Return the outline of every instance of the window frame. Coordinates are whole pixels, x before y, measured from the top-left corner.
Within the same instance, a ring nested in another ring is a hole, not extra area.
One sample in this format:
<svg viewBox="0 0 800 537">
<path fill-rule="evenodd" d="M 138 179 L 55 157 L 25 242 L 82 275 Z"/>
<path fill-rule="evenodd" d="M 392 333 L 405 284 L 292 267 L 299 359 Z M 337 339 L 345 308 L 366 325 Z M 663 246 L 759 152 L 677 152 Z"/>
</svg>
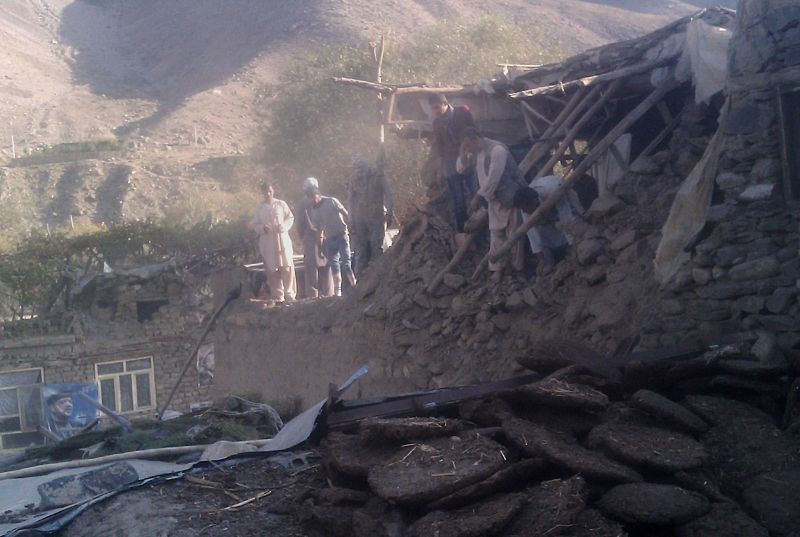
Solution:
<svg viewBox="0 0 800 537">
<path fill-rule="evenodd" d="M 25 406 L 24 402 L 20 398 L 20 388 L 39 385 L 43 386 L 45 383 L 44 367 L 27 367 L 13 370 L 0 371 L 0 376 L 4 374 L 31 372 L 35 371 L 39 373 L 40 383 L 5 386 L 0 387 L 0 391 L 7 391 L 14 390 L 16 395 L 18 410 L 16 414 L 0 415 L 0 419 L 14 418 L 18 418 L 20 426 L 18 430 L 0 432 L 0 450 L 9 450 L 18 448 L 5 448 L 5 437 L 8 435 L 15 435 L 29 433 L 39 433 L 38 428 L 25 428 L 26 419 L 24 414 Z"/>
<path fill-rule="evenodd" d="M 95 377 L 98 387 L 98 396 L 101 403 L 104 399 L 103 394 L 103 380 L 113 380 L 114 384 L 114 393 L 115 407 L 113 411 L 118 414 L 129 414 L 153 410 L 157 408 L 155 385 L 155 361 L 153 355 L 142 356 L 112 360 L 103 362 L 94 363 Z M 122 406 L 122 397 L 120 383 L 120 377 L 129 375 L 131 379 L 131 390 L 133 409 L 125 411 L 121 410 Z M 143 373 L 148 373 L 148 384 L 150 395 L 150 404 L 146 406 L 140 406 L 138 402 L 138 379 L 135 377 Z M 116 373 L 99 373 L 99 367 L 106 365 L 119 364 L 123 364 L 123 368 L 122 372 Z M 149 359 L 150 363 L 150 367 L 145 369 L 140 369 L 128 370 L 128 362 L 133 362 L 145 359 Z"/>
</svg>

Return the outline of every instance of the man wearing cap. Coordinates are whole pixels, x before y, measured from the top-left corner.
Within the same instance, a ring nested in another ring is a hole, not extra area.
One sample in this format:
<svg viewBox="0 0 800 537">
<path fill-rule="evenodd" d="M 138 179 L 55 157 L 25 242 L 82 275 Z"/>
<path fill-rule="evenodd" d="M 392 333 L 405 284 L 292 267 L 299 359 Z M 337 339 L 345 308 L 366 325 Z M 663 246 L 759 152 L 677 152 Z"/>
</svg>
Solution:
<svg viewBox="0 0 800 537">
<path fill-rule="evenodd" d="M 312 207 L 315 192 L 319 190 L 319 184 L 317 178 L 309 177 L 303 183 L 304 198 L 297 204 L 297 229 L 302 241 L 304 260 L 304 277 L 306 294 L 306 298 L 316 298 L 320 296 L 333 296 L 333 282 L 330 268 L 321 250 L 319 232 L 315 229 L 310 220 L 310 211 Z"/>
<path fill-rule="evenodd" d="M 357 155 L 352 157 L 353 172 L 348 181 L 347 189 L 348 201 L 347 205 L 350 217 L 353 250 L 355 255 L 354 270 L 357 276 L 361 276 L 373 258 L 377 258 L 383 251 L 383 244 L 387 226 L 391 224 L 393 217 L 393 196 L 386 177 L 379 162 L 377 166 L 372 166 L 366 156 Z"/>
<path fill-rule="evenodd" d="M 311 226 L 319 236 L 323 252 L 327 258 L 332 272 L 334 283 L 334 292 L 336 296 L 341 296 L 343 275 L 347 278 L 350 285 L 355 287 L 356 279 L 351 266 L 351 254 L 348 230 L 349 213 L 337 198 L 333 197 L 322 196 L 319 189 L 315 189 L 311 208 L 309 212 Z"/>
</svg>

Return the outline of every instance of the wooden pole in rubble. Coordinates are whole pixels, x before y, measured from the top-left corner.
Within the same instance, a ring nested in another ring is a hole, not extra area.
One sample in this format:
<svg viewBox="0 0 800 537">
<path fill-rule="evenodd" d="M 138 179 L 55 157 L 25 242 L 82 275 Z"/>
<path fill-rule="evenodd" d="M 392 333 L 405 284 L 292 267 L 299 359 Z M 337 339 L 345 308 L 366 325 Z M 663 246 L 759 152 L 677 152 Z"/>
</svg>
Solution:
<svg viewBox="0 0 800 537">
<path fill-rule="evenodd" d="M 589 153 L 577 167 L 572 170 L 564 180 L 564 184 L 551 196 L 546 200 L 509 236 L 507 240 L 497 251 L 494 255 L 486 254 L 471 276 L 473 280 L 477 279 L 488 265 L 489 261 L 497 261 L 510 252 L 512 248 L 526 233 L 530 229 L 539 222 L 550 209 L 565 195 L 577 178 L 581 177 L 616 141 L 620 136 L 648 111 L 665 97 L 672 90 L 679 85 L 671 76 L 659 86 L 635 108 L 607 135 Z"/>
</svg>

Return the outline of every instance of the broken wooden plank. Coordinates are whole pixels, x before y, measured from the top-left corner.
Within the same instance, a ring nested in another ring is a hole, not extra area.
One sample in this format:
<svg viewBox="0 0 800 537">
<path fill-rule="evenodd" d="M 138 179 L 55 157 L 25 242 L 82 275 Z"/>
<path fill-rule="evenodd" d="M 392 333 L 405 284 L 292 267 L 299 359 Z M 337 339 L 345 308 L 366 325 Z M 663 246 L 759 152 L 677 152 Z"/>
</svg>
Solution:
<svg viewBox="0 0 800 537">
<path fill-rule="evenodd" d="M 676 55 L 656 60 L 651 60 L 598 75 L 593 75 L 569 81 L 512 93 L 508 96 L 512 99 L 521 99 L 539 96 L 546 96 L 553 93 L 562 93 L 567 90 L 575 88 L 587 87 L 628 77 L 646 72 L 666 65 L 677 59 Z"/>
</svg>

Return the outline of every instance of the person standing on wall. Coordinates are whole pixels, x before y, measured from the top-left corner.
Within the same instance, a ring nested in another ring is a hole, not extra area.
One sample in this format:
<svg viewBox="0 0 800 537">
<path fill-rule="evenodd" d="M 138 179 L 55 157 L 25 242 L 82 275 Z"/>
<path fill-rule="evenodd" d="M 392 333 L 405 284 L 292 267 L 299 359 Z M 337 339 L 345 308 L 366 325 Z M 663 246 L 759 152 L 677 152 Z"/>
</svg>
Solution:
<svg viewBox="0 0 800 537">
<path fill-rule="evenodd" d="M 347 191 L 353 246 L 355 258 L 354 271 L 360 278 L 371 261 L 383 253 L 383 246 L 387 226 L 391 224 L 393 217 L 393 197 L 379 157 L 378 165 L 372 166 L 366 156 L 357 155 L 352 157 L 353 173 L 348 180 Z"/>
<path fill-rule="evenodd" d="M 432 127 L 433 131 L 432 152 L 440 161 L 440 174 L 446 179 L 453 205 L 456 236 L 463 237 L 464 225 L 468 217 L 467 208 L 467 201 L 474 195 L 476 188 L 474 174 L 468 171 L 459 172 L 456 167 L 456 162 L 459 156 L 459 150 L 465 128 L 475 128 L 475 122 L 469 108 L 465 106 L 452 107 L 444 94 L 433 94 L 428 99 L 434 118 Z M 462 239 L 457 238 L 457 243 Z"/>
<path fill-rule="evenodd" d="M 498 250 L 522 220 L 519 210 L 514 207 L 514 195 L 521 188 L 528 187 L 519 172 L 517 164 L 506 146 L 501 143 L 482 136 L 472 127 L 464 130 L 464 137 L 460 149 L 460 154 L 456 166 L 459 173 L 464 173 L 474 165 L 478 180 L 479 188 L 469 206 L 469 211 L 473 212 L 479 208 L 482 198 L 488 205 L 488 213 L 490 236 L 490 255 Z M 518 244 L 512 257 L 513 267 L 518 270 L 522 268 L 522 244 Z M 501 262 L 489 262 L 489 270 L 500 276 L 505 264 Z"/>
<path fill-rule="evenodd" d="M 319 235 L 310 221 L 310 211 L 313 205 L 314 193 L 319 190 L 319 184 L 317 178 L 309 177 L 303 183 L 304 198 L 297 204 L 297 230 L 302 240 L 304 260 L 304 278 L 307 298 L 316 298 L 320 296 L 333 296 L 334 292 L 331 271 L 326 258 L 322 252 Z"/>
<path fill-rule="evenodd" d="M 258 234 L 259 250 L 264 262 L 264 269 L 270 289 L 272 299 L 278 304 L 282 304 L 287 300 L 294 300 L 296 293 L 296 287 L 293 258 L 293 245 L 288 233 L 294 222 L 294 216 L 286 202 L 275 198 L 273 186 L 265 183 L 260 186 L 264 200 L 257 210 L 250 227 Z"/>
<path fill-rule="evenodd" d="M 351 254 L 347 222 L 349 218 L 349 213 L 337 198 L 322 196 L 319 189 L 315 189 L 311 208 L 309 212 L 310 222 L 313 228 L 318 235 L 323 252 L 327 258 L 333 275 L 334 283 L 334 292 L 337 297 L 342 295 L 342 272 L 347 279 L 350 285 L 355 286 L 357 282 L 351 266 Z"/>
</svg>

